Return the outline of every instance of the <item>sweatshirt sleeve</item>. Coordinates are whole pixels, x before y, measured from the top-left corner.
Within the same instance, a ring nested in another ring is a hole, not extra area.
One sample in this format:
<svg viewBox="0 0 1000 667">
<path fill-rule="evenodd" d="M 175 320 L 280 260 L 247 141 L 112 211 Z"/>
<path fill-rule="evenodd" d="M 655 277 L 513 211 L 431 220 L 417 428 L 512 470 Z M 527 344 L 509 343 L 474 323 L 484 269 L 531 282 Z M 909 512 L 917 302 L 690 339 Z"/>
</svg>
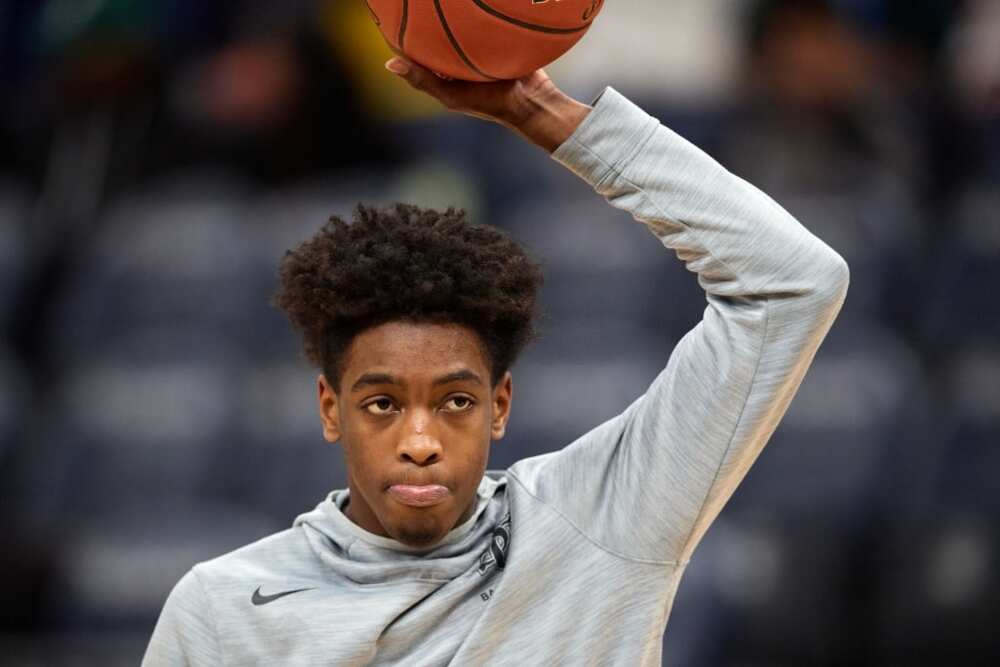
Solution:
<svg viewBox="0 0 1000 667">
<path fill-rule="evenodd" d="M 845 261 L 760 190 L 723 168 L 716 161 L 609 87 L 596 99 L 594 109 L 552 157 L 585 180 L 614 207 L 625 210 L 642 223 L 694 273 L 708 300 L 702 319 L 678 342 L 665 367 L 644 393 L 622 413 L 559 451 L 517 462 L 509 472 L 514 481 L 608 551 L 633 560 L 684 564 L 778 426 L 845 298 L 850 275 Z M 565 220 L 567 236 L 573 233 L 571 220 Z"/>
<path fill-rule="evenodd" d="M 197 667 L 223 664 L 209 601 L 194 569 L 192 569 L 176 584 L 168 597 L 154 630 L 142 662 L 142 667 L 185 666 Z"/>
</svg>

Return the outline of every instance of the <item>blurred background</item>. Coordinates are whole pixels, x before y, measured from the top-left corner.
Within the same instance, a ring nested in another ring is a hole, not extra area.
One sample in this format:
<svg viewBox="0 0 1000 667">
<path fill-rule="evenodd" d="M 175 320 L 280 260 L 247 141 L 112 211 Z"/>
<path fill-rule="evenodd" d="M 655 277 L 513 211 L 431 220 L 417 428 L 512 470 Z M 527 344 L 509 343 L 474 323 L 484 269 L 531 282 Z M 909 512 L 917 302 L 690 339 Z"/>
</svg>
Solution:
<svg viewBox="0 0 1000 667">
<path fill-rule="evenodd" d="M 360 0 L 254 0 L 211 3 L 193 0 L 9 0 L 0 4 L 0 514 L 7 543 L 0 551 L 0 663 L 15 665 L 137 664 L 168 590 L 191 565 L 283 528 L 345 482 L 340 452 L 322 440 L 310 370 L 281 314 L 269 306 L 281 254 L 359 201 L 465 207 L 474 219 L 507 228 L 546 263 L 544 335 L 515 366 L 516 399 L 510 434 L 492 451 L 491 468 L 564 445 L 639 396 L 706 305 L 695 278 L 642 227 L 598 199 L 583 182 L 502 128 L 444 112 L 382 68 L 389 54 Z M 629 0 L 608 3 L 589 34 L 548 72 L 567 91 L 588 103 L 609 83 L 774 198 L 849 260 L 853 281 L 846 305 L 781 426 L 698 549 L 681 585 L 664 639 L 665 666 L 715 666 L 997 664 L 1000 573 L 1000 1 L 987 0 Z"/>
</svg>

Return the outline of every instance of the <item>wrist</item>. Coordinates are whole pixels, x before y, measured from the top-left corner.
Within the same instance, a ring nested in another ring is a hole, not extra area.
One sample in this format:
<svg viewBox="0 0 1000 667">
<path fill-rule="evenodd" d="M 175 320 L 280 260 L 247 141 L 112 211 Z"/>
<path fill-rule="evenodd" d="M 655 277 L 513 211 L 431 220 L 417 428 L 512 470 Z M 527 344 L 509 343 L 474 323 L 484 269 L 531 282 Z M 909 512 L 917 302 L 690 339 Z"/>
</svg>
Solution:
<svg viewBox="0 0 1000 667">
<path fill-rule="evenodd" d="M 524 96 L 515 103 L 511 113 L 503 123 L 533 143 L 550 153 L 566 141 L 593 108 L 576 100 L 550 84 L 543 90 L 529 96 Z"/>
</svg>

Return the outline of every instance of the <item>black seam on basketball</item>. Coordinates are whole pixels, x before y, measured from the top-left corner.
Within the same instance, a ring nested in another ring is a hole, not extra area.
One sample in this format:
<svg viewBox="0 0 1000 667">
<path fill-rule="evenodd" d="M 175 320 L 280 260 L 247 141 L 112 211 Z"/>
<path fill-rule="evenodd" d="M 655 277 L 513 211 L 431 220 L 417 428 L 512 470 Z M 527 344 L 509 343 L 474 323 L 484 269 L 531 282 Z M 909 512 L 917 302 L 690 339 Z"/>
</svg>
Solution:
<svg viewBox="0 0 1000 667">
<path fill-rule="evenodd" d="M 570 28 L 557 28 L 534 24 L 517 19 L 504 14 L 485 3 L 483 0 L 473 0 L 474 3 L 483 10 L 492 15 L 505 21 L 526 29 L 536 31 L 553 34 L 570 34 L 588 29 L 590 23 L 578 27 Z"/>
<path fill-rule="evenodd" d="M 364 0 L 365 3 L 376 25 L 379 26 L 381 25 L 381 21 L 377 15 L 372 9 L 370 4 L 368 0 Z"/>
<path fill-rule="evenodd" d="M 498 80 L 498 79 L 483 72 L 472 63 L 461 47 L 452 33 L 440 5 L 440 0 L 434 0 L 434 4 L 441 24 L 453 48 L 469 68 L 484 77 L 493 80 Z"/>
<path fill-rule="evenodd" d="M 403 0 L 402 7 L 402 15 L 398 38 L 398 43 L 400 51 L 404 51 L 404 41 L 408 18 L 408 0 Z"/>
</svg>

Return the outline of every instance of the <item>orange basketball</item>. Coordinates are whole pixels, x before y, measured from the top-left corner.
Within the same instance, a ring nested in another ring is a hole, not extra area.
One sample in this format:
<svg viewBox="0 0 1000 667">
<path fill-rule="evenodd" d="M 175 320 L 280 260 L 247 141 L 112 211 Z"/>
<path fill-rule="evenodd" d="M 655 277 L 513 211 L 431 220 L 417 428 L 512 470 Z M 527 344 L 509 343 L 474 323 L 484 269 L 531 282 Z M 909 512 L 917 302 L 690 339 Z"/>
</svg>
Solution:
<svg viewBox="0 0 1000 667">
<path fill-rule="evenodd" d="M 603 0 L 366 0 L 375 21 L 390 46 L 400 54 L 440 74 L 466 80 L 479 81 L 518 78 L 552 62 L 574 45 L 586 32 L 603 5 Z"/>
</svg>

